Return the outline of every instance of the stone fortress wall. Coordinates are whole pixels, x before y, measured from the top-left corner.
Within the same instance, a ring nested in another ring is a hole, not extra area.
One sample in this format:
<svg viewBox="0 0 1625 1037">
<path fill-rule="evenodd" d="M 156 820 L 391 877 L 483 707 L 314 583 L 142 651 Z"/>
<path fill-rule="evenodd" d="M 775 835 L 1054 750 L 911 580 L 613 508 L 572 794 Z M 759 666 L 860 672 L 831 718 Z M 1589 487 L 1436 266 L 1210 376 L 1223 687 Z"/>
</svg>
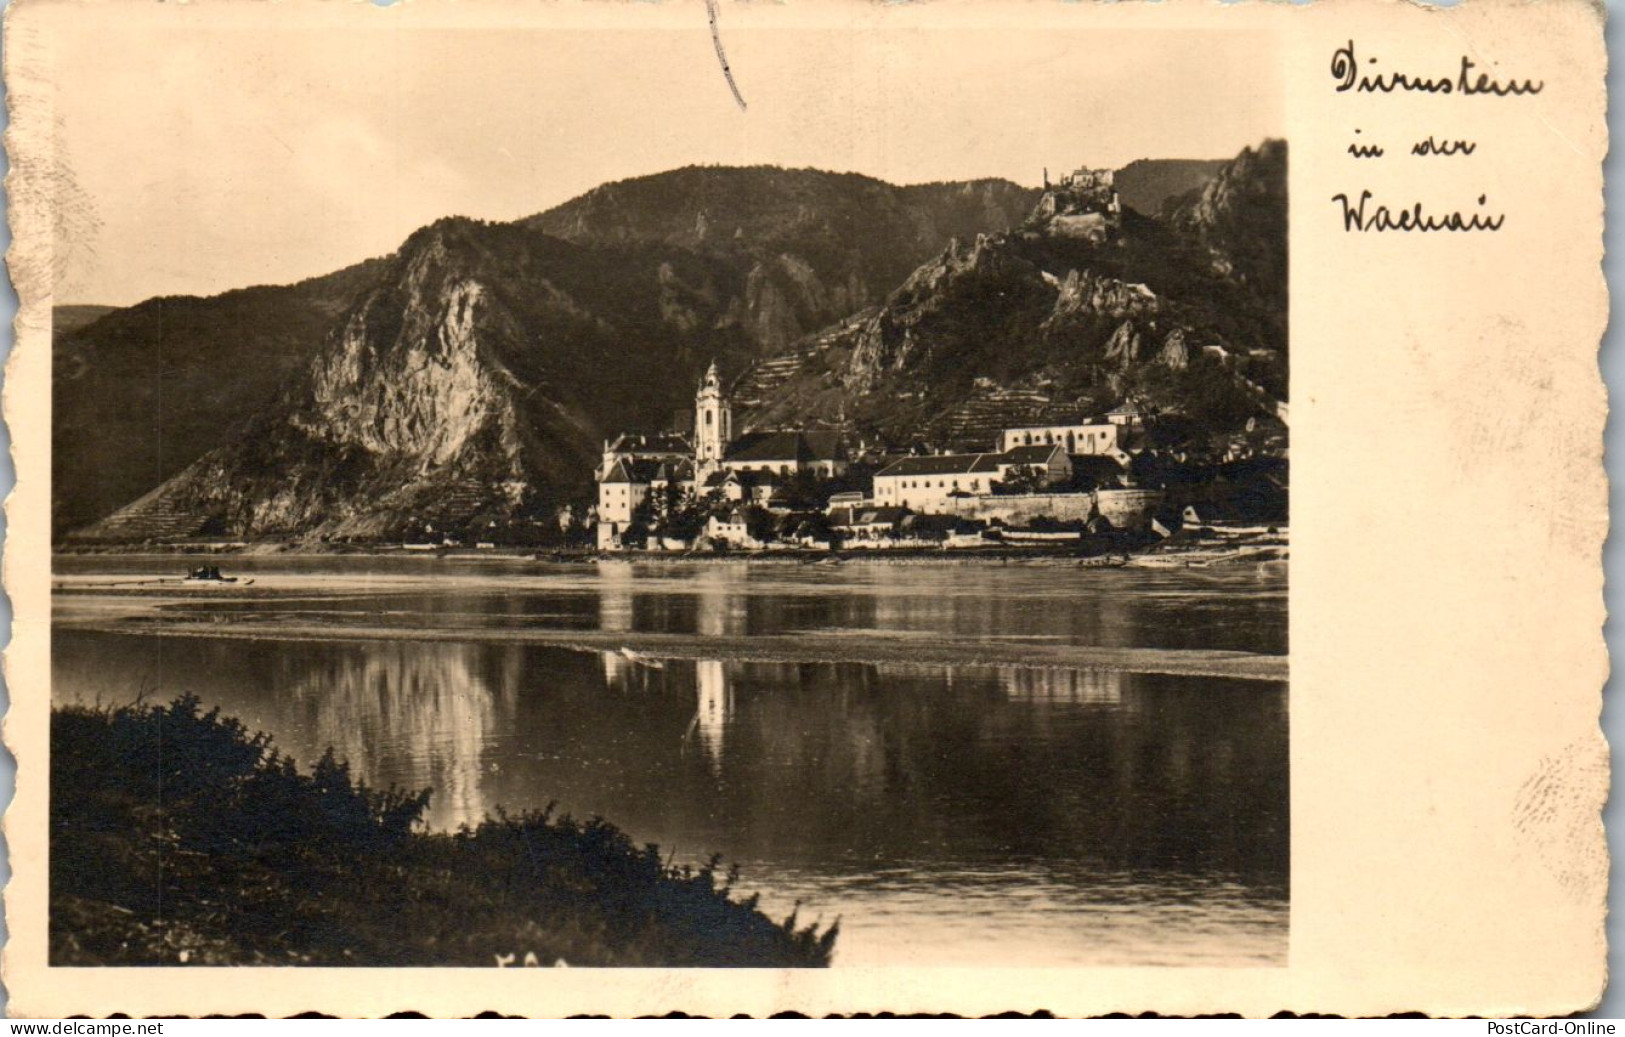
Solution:
<svg viewBox="0 0 1625 1037">
<path fill-rule="evenodd" d="M 940 513 L 982 521 L 997 519 L 1010 524 L 1023 524 L 1040 517 L 1048 517 L 1063 521 L 1080 521 L 1089 519 L 1096 511 L 1116 529 L 1139 530 L 1148 527 L 1152 516 L 1163 500 L 1162 491 L 1145 489 L 1104 489 L 1089 493 L 1033 494 L 951 498 L 939 505 Z"/>
</svg>

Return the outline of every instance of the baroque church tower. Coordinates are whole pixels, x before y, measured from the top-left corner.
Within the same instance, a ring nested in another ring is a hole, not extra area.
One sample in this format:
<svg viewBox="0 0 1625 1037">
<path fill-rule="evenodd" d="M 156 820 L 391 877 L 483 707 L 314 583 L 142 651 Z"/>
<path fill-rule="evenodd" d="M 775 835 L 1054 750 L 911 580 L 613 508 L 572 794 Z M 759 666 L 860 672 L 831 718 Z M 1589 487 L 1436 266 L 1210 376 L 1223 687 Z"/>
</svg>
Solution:
<svg viewBox="0 0 1625 1037">
<path fill-rule="evenodd" d="M 695 452 L 695 474 L 697 486 L 719 469 L 728 444 L 733 439 L 731 409 L 723 393 L 716 363 L 713 359 L 696 395 L 694 448 Z"/>
</svg>

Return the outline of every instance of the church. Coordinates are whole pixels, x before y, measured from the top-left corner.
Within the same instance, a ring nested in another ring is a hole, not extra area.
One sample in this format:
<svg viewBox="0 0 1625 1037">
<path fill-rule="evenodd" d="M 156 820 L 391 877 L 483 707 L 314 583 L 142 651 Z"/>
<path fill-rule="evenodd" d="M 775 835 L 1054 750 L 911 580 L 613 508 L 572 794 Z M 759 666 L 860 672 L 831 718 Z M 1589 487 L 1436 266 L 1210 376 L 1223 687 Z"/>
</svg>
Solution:
<svg viewBox="0 0 1625 1037">
<path fill-rule="evenodd" d="M 840 433 L 832 430 L 752 430 L 735 437 L 733 413 L 715 361 L 711 362 L 696 391 L 692 437 L 674 433 L 658 434 L 624 433 L 606 443 L 596 476 L 599 485 L 597 539 L 600 550 L 616 547 L 638 508 L 653 494 L 666 494 L 674 484 L 682 492 L 724 500 L 769 503 L 785 481 L 804 475 L 833 479 L 845 473 L 849 461 Z"/>
</svg>

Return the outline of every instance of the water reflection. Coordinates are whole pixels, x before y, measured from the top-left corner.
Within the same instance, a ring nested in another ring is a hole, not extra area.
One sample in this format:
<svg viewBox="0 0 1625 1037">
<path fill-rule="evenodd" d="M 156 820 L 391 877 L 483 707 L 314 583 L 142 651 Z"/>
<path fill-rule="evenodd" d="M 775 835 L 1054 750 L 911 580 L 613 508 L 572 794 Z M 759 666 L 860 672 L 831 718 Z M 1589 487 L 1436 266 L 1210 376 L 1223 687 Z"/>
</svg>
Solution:
<svg viewBox="0 0 1625 1037">
<path fill-rule="evenodd" d="M 1109 708 L 1122 706 L 1125 677 L 1124 672 L 1094 668 L 1079 668 L 1016 666 L 998 666 L 1001 687 L 1011 701 L 1039 704 L 1103 707 Z"/>
<path fill-rule="evenodd" d="M 623 693 L 631 690 L 633 679 L 639 668 L 618 651 L 606 651 L 601 653 L 601 659 L 605 684 L 608 689 Z"/>
<path fill-rule="evenodd" d="M 736 566 L 712 566 L 695 576 L 697 616 L 695 630 L 699 635 L 717 637 L 737 635 L 746 632 L 751 599 L 741 592 L 741 582 L 748 570 L 741 564 Z"/>
<path fill-rule="evenodd" d="M 713 775 L 721 775 L 728 729 L 733 719 L 735 704 L 732 671 L 737 667 L 719 660 L 701 660 L 691 663 L 672 664 L 677 671 L 691 665 L 693 674 L 694 711 L 678 742 L 685 749 L 692 745 L 707 762 Z M 644 691 L 679 696 L 683 693 L 662 671 L 669 665 L 665 661 L 623 650 L 600 652 L 604 682 L 606 690 L 625 695 Z"/>
<path fill-rule="evenodd" d="M 474 646 L 446 643 L 292 644 L 175 638 L 155 639 L 63 631 L 58 636 L 57 699 L 119 701 L 132 676 L 153 688 L 192 690 L 274 736 L 306 765 L 330 745 L 370 784 L 435 788 L 430 822 L 439 829 L 475 821 L 494 808 L 527 809 L 553 802 L 580 814 L 601 813 L 647 837 L 754 859 L 808 862 L 857 856 L 868 860 L 1056 858 L 1245 875 L 1283 886 L 1286 872 L 1286 717 L 1284 687 L 1253 682 L 1030 667 L 964 667 L 655 660 L 524 646 Z"/>
<path fill-rule="evenodd" d="M 695 678 L 698 695 L 698 702 L 693 729 L 697 734 L 699 744 L 709 762 L 714 773 L 720 773 L 726 732 L 734 707 L 733 693 L 725 664 L 717 660 L 702 660 L 695 663 Z"/>
<path fill-rule="evenodd" d="M 486 798 L 483 782 L 487 768 L 501 765 L 484 757 L 498 723 L 496 697 L 479 672 L 474 648 L 453 644 L 385 643 L 312 659 L 308 672 L 289 689 L 294 703 L 308 712 L 318 744 L 325 744 L 371 784 L 433 789 L 427 821 L 431 827 L 443 830 L 480 822 L 497 805 Z"/>
<path fill-rule="evenodd" d="M 429 824 L 447 830 L 494 812 L 556 806 L 579 817 L 598 814 L 688 860 L 722 852 L 776 910 L 797 901 L 846 920 L 837 964 L 1043 961 L 1052 964 L 1225 964 L 1282 962 L 1285 953 L 1288 862 L 1287 702 L 1285 685 L 1047 666 L 760 662 L 740 659 L 659 660 L 625 648 L 591 653 L 525 643 L 380 640 L 346 642 L 276 641 L 271 619 L 262 638 L 236 640 L 54 630 L 55 700 L 126 701 L 144 687 L 151 698 L 193 690 L 308 765 L 330 745 L 371 785 L 433 786 Z M 439 622 L 447 614 L 503 626 L 557 613 L 618 634 L 658 629 L 727 637 L 801 629 L 860 639 L 873 631 L 959 631 L 967 638 L 1158 641 L 1188 637 L 1211 648 L 1268 642 L 1280 602 L 1169 594 L 1114 602 L 1082 596 L 1062 609 L 1026 576 L 964 594 L 965 575 L 890 573 L 878 586 L 756 593 L 756 572 L 726 564 L 660 575 L 626 565 L 602 567 L 589 588 L 389 597 L 390 624 Z M 363 613 L 381 598 L 331 598 L 321 606 Z M 237 605 L 270 613 L 287 602 Z"/>
<path fill-rule="evenodd" d="M 599 594 L 599 629 L 610 632 L 627 632 L 634 629 L 634 597 L 635 575 L 631 565 L 623 564 L 606 564 L 600 567 L 601 580 Z"/>
</svg>

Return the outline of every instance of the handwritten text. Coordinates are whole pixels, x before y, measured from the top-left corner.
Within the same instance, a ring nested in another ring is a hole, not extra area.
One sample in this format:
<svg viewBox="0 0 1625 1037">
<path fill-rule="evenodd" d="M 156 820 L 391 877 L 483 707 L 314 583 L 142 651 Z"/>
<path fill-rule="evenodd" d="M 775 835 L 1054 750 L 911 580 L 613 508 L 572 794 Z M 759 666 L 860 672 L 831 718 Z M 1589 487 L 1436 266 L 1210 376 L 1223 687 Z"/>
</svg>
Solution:
<svg viewBox="0 0 1625 1037">
<path fill-rule="evenodd" d="M 1477 213 L 1466 215 L 1457 210 L 1437 216 L 1427 213 L 1420 202 L 1397 208 L 1379 204 L 1371 207 L 1374 196 L 1370 190 L 1362 190 L 1357 202 L 1352 202 L 1346 193 L 1332 195 L 1332 201 L 1341 205 L 1345 232 L 1429 232 L 1444 231 L 1467 232 L 1492 232 L 1500 230 L 1505 221 L 1505 214 Z M 1481 194 L 1476 201 L 1481 208 L 1487 204 L 1487 196 Z"/>
<path fill-rule="evenodd" d="M 1473 75 L 1476 64 L 1466 56 L 1461 57 L 1457 75 L 1432 78 L 1399 72 L 1360 75 L 1355 43 L 1351 41 L 1334 52 L 1330 72 L 1337 83 L 1336 92 L 1350 91 L 1390 93 L 1396 90 L 1437 94 L 1484 95 L 1499 97 L 1539 94 L 1544 87 L 1544 81 L 1512 80 L 1503 83 L 1484 73 Z M 1378 58 L 1369 56 L 1366 63 L 1375 65 Z"/>
</svg>

